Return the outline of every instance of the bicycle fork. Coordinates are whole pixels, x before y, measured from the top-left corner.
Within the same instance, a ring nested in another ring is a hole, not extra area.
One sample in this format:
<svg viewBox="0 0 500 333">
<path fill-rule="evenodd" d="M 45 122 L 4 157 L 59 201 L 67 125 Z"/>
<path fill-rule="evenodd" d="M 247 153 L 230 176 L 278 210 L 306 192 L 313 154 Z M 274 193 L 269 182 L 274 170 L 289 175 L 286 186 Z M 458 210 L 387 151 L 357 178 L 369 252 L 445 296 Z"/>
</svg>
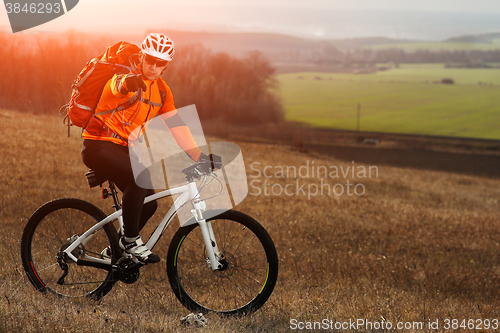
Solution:
<svg viewBox="0 0 500 333">
<path fill-rule="evenodd" d="M 211 223 L 206 221 L 203 217 L 203 212 L 206 208 L 206 205 L 204 201 L 197 199 L 193 201 L 194 210 L 191 210 L 200 228 L 204 242 L 208 257 L 207 261 L 207 265 L 214 270 L 220 270 L 224 269 L 223 260 L 223 254 L 219 250 L 212 227 Z"/>
</svg>

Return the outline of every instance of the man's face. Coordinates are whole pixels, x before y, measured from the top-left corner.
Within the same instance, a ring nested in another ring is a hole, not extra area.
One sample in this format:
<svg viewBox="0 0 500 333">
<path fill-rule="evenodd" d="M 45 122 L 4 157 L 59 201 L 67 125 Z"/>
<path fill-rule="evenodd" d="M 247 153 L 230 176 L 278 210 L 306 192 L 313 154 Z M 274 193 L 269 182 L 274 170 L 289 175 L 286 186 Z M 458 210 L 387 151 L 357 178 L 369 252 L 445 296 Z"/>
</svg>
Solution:
<svg viewBox="0 0 500 333">
<path fill-rule="evenodd" d="M 145 78 L 149 80 L 154 80 L 158 78 L 161 74 L 168 66 L 169 62 L 143 54 L 142 57 L 142 73 Z"/>
</svg>

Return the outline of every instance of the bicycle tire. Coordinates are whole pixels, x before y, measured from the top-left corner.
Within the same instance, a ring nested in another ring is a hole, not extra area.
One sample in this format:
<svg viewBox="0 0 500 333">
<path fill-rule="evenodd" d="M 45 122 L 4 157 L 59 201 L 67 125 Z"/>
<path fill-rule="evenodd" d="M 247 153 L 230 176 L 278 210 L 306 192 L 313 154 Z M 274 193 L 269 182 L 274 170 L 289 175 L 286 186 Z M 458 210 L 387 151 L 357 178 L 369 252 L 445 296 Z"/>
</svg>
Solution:
<svg viewBox="0 0 500 333">
<path fill-rule="evenodd" d="M 226 260 L 226 269 L 219 271 L 214 271 L 207 264 L 207 256 L 199 225 L 194 219 L 187 222 L 185 227 L 181 227 L 174 236 L 169 247 L 167 258 L 167 272 L 170 284 L 178 300 L 189 310 L 203 313 L 215 312 L 223 316 L 246 315 L 258 310 L 269 298 L 276 284 L 278 273 L 278 257 L 273 241 L 265 229 L 253 218 L 243 213 L 233 210 L 219 212 L 207 211 L 212 217 L 206 220 L 211 222 L 219 249 L 223 254 Z M 248 253 L 242 253 L 248 249 Z"/>
<path fill-rule="evenodd" d="M 64 284 L 57 284 L 64 272 L 57 260 L 58 253 L 70 244 L 70 238 L 81 234 L 106 216 L 100 209 L 88 202 L 79 199 L 63 198 L 49 202 L 40 207 L 30 218 L 23 232 L 21 243 L 21 255 L 23 265 L 29 279 L 36 289 L 42 292 L 51 292 L 58 295 L 72 297 L 91 297 L 95 299 L 99 299 L 109 292 L 116 281 L 113 277 L 114 273 L 100 268 L 78 265 L 69 258 L 65 260 L 68 268 L 68 273 L 64 280 Z M 110 246 L 114 258 L 110 258 L 110 263 L 116 261 L 121 252 L 118 247 L 118 236 L 113 224 L 106 224 L 104 227 L 88 238 L 87 242 L 73 251 L 75 256 L 79 259 L 86 255 L 102 258 L 101 251 Z"/>
</svg>

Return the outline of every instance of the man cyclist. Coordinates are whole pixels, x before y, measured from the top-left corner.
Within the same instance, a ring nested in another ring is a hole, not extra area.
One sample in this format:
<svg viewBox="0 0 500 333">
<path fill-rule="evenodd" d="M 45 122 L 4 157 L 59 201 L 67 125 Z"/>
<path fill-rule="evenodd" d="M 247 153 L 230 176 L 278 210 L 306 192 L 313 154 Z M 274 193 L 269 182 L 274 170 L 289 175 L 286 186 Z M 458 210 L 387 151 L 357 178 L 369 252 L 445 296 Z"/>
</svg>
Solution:
<svg viewBox="0 0 500 333">
<path fill-rule="evenodd" d="M 93 117 L 83 134 L 82 158 L 85 165 L 113 181 L 123 193 L 122 201 L 124 234 L 120 237 L 119 245 L 125 252 L 133 255 L 139 260 L 146 263 L 154 263 L 160 261 L 159 257 L 151 252 L 144 244 L 138 233 L 157 209 L 157 203 L 153 201 L 143 205 L 146 196 L 154 193 L 153 189 L 146 189 L 137 185 L 134 177 L 132 164 L 137 162 L 129 157 L 128 140 L 133 130 L 139 127 L 144 128 L 146 123 L 157 115 L 161 115 L 175 140 L 194 162 L 209 158 L 197 146 L 189 129 L 177 114 L 171 90 L 160 76 L 172 60 L 174 53 L 174 44 L 167 36 L 156 33 L 150 33 L 141 44 L 140 61 L 135 66 L 136 73 L 116 74 L 108 81 L 104 88 Z M 141 97 L 135 102 L 119 111 L 115 109 L 132 98 L 138 91 Z M 104 112 L 111 110 L 115 112 Z"/>
</svg>

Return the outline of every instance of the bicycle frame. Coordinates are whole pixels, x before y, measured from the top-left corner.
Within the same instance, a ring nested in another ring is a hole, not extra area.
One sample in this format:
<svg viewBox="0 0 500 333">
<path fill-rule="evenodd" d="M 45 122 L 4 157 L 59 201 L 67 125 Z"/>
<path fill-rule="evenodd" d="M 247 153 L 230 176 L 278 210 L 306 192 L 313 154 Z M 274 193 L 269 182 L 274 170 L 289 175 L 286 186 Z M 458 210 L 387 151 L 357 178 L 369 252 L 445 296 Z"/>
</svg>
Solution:
<svg viewBox="0 0 500 333">
<path fill-rule="evenodd" d="M 144 204 L 149 202 L 170 196 L 180 194 L 163 219 L 145 244 L 150 250 L 154 247 L 169 225 L 180 208 L 190 201 L 193 203 L 192 213 L 196 222 L 200 225 L 200 229 L 202 233 L 205 245 L 212 269 L 217 270 L 222 266 L 217 258 L 220 254 L 212 228 L 211 223 L 206 221 L 203 217 L 203 213 L 206 209 L 206 205 L 204 201 L 199 199 L 199 194 L 196 182 L 192 181 L 186 185 L 165 190 L 151 195 L 145 198 Z M 116 220 L 119 220 L 120 231 L 123 233 L 122 209 L 119 209 L 94 225 L 80 236 L 69 246 L 63 251 L 67 257 L 74 261 L 77 265 L 98 267 L 104 269 L 111 270 L 112 266 L 109 260 L 97 258 L 85 255 L 83 259 L 79 259 L 74 256 L 72 252 L 80 245 L 84 246 L 87 241 L 91 239 L 93 235 L 105 225 Z M 193 223 L 185 222 L 181 227 L 186 226 Z"/>
</svg>

